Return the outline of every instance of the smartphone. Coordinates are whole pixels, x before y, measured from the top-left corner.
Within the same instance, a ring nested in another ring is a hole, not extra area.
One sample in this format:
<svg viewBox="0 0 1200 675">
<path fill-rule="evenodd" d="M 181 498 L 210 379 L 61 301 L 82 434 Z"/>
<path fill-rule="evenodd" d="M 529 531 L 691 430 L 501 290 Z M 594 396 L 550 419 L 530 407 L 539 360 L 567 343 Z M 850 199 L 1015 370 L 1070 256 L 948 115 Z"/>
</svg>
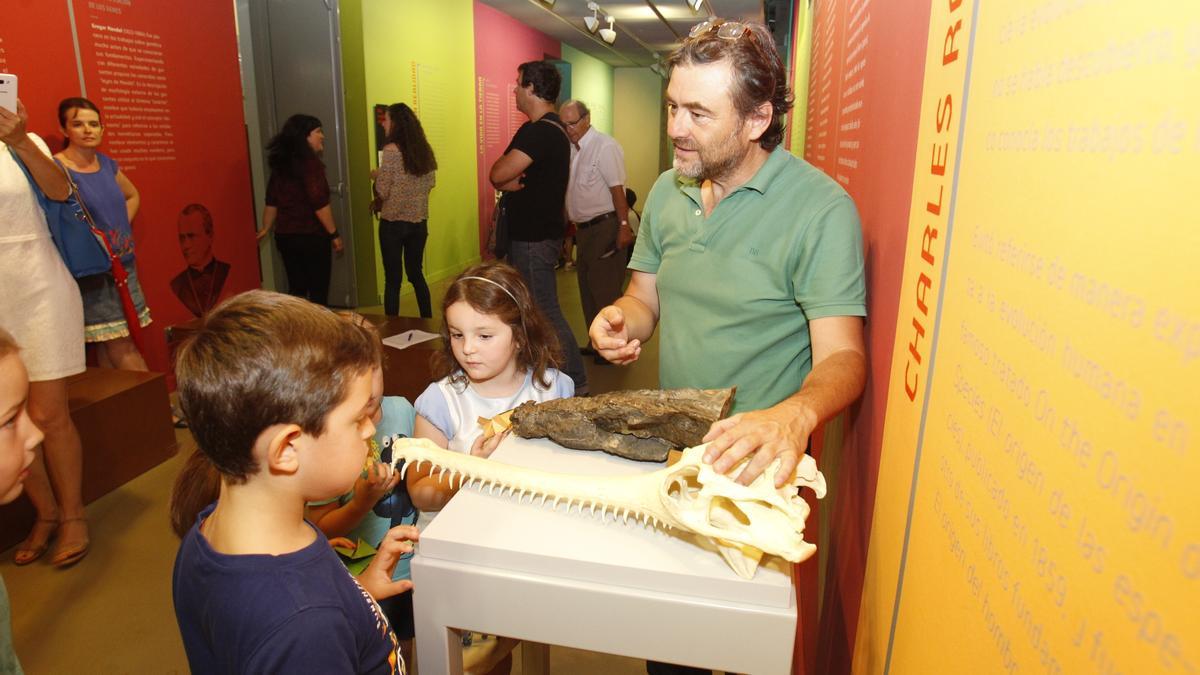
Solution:
<svg viewBox="0 0 1200 675">
<path fill-rule="evenodd" d="M 0 107 L 3 107 L 15 114 L 17 111 L 17 91 L 18 79 L 16 75 L 5 73 L 0 73 Z"/>
</svg>

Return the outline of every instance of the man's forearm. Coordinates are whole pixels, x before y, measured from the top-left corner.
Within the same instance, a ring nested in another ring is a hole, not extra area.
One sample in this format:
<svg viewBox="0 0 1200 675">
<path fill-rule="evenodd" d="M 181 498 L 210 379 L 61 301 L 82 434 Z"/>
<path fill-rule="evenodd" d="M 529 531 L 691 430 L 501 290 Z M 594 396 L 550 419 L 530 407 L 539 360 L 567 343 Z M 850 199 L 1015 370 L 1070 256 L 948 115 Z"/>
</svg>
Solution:
<svg viewBox="0 0 1200 675">
<path fill-rule="evenodd" d="M 799 417 L 801 423 L 805 425 L 809 434 L 819 425 L 834 417 L 860 397 L 865 386 L 866 376 L 866 359 L 863 353 L 854 349 L 845 349 L 834 352 L 816 364 L 797 392 L 775 406 Z"/>
<path fill-rule="evenodd" d="M 626 294 L 617 299 L 613 304 L 622 310 L 629 340 L 636 339 L 643 343 L 652 336 L 657 324 L 657 315 L 643 301 L 636 297 Z"/>
<path fill-rule="evenodd" d="M 625 190 L 623 185 L 618 185 L 609 188 L 611 194 L 615 212 L 620 222 L 628 224 L 628 205 L 625 196 Z"/>
<path fill-rule="evenodd" d="M 65 200 L 70 194 L 69 187 L 65 173 L 53 160 L 45 155 L 27 135 L 24 142 L 10 146 L 20 158 L 41 190 L 51 199 L 58 201 Z"/>
</svg>

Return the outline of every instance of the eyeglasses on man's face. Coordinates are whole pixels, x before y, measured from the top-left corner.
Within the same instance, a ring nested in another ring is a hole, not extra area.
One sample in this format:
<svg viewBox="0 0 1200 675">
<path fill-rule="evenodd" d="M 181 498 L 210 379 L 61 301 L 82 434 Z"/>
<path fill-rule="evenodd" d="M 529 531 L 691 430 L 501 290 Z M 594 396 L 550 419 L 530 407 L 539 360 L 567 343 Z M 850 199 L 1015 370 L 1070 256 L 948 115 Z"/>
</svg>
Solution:
<svg viewBox="0 0 1200 675">
<path fill-rule="evenodd" d="M 590 115 L 590 112 L 589 115 L 585 115 L 578 118 L 573 121 L 562 120 L 563 124 L 568 128 L 572 128 L 579 124 L 584 119 Z"/>
</svg>

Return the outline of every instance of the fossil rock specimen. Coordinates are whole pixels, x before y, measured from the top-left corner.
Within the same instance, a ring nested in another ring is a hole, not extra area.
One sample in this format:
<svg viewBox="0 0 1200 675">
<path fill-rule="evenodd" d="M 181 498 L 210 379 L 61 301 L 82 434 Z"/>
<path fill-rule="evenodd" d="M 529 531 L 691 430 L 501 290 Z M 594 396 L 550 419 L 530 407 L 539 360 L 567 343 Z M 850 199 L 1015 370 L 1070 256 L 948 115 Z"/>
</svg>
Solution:
<svg viewBox="0 0 1200 675">
<path fill-rule="evenodd" d="M 444 450 L 427 440 L 396 437 L 393 442 L 393 466 L 403 459 L 404 469 L 427 462 L 440 469 L 439 478 L 449 472 L 451 484 L 467 485 L 516 494 L 520 503 L 527 495 L 540 506 L 566 504 L 568 513 L 577 503 L 581 514 L 586 507 L 593 516 L 640 520 L 645 525 L 684 530 L 710 539 L 731 568 L 743 578 L 752 578 L 764 552 L 795 562 L 809 558 L 816 547 L 803 539 L 804 524 L 810 509 L 798 493 L 799 486 L 811 487 L 819 498 L 825 495 L 825 482 L 811 456 L 804 456 L 790 482 L 778 490 L 773 485 L 780 461 L 776 460 L 750 486 L 741 486 L 702 461 L 705 445 L 687 448 L 678 462 L 664 469 L 635 476 L 591 476 L 560 474 L 525 468 Z M 748 461 L 748 457 L 733 467 L 728 475 L 737 475 Z"/>
<path fill-rule="evenodd" d="M 669 450 L 699 445 L 712 423 L 725 416 L 731 406 L 735 388 L 715 390 L 685 389 L 617 391 L 586 398 L 557 399 L 540 403 L 526 402 L 514 410 L 511 420 L 514 431 L 523 438 L 547 437 L 564 447 L 585 450 L 599 450 L 626 458 L 644 461 L 665 461 Z"/>
</svg>

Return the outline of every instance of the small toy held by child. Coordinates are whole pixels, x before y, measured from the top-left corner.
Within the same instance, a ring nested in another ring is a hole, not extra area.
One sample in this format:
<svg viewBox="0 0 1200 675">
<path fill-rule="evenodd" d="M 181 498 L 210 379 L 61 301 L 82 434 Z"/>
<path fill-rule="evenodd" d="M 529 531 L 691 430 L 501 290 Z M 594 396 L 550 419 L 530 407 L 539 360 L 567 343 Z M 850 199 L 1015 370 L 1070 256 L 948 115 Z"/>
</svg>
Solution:
<svg viewBox="0 0 1200 675">
<path fill-rule="evenodd" d="M 9 333 L 0 327 L 0 504 L 10 503 L 22 493 L 24 480 L 28 476 L 35 457 L 35 450 L 42 441 L 43 435 L 30 419 L 27 408 L 29 385 L 26 369 L 19 355 L 19 347 Z M 2 579 L 0 579 L 0 673 L 20 673 L 21 669 L 14 650 L 11 632 L 10 607 L 7 591 Z"/>
<path fill-rule="evenodd" d="M 494 417 L 527 401 L 540 402 L 574 395 L 574 385 L 570 378 L 555 368 L 562 360 L 555 332 L 533 302 L 531 295 L 518 271 L 505 263 L 493 261 L 477 265 L 460 274 L 447 288 L 442 304 L 444 349 L 434 355 L 434 375 L 436 379 L 416 401 L 415 436 L 428 439 L 447 449 L 488 457 L 507 434 L 485 438 L 477 419 Z M 440 510 L 456 492 L 449 480 L 436 478 L 429 467 L 407 472 L 408 491 L 425 521 L 427 512 Z"/>
<path fill-rule="evenodd" d="M 368 454 L 367 441 L 374 433 L 371 381 L 379 350 L 362 330 L 328 310 L 293 296 L 253 290 L 225 301 L 202 319 L 201 328 L 180 348 L 176 368 L 180 402 L 202 454 L 220 475 L 219 499 L 202 510 L 181 542 L 173 577 L 173 599 L 184 645 L 192 672 L 322 672 L 405 673 L 399 642 L 375 600 L 411 590 L 412 582 L 392 580 L 393 567 L 417 537 L 416 528 L 402 526 L 389 529 L 369 567 L 356 579 L 346 570 L 321 531 L 303 518 L 306 503 L 344 494 L 361 473 Z M 203 463 L 190 461 L 186 470 L 202 472 Z"/>
</svg>

